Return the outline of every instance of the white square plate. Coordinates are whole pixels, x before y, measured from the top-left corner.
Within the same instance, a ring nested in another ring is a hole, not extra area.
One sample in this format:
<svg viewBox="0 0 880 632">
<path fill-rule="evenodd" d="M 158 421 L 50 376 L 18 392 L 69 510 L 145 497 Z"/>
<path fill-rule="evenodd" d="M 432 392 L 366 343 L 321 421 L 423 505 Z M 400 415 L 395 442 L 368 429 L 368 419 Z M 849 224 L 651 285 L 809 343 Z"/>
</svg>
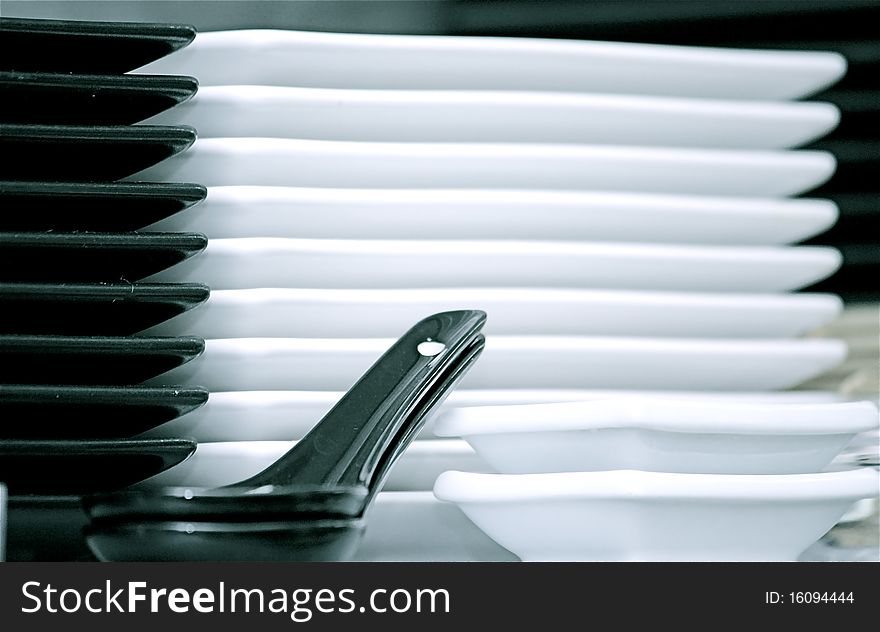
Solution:
<svg viewBox="0 0 880 632">
<path fill-rule="evenodd" d="M 846 357 L 846 344 L 836 340 L 724 340 L 535 336 L 488 336 L 483 354 L 460 384 L 463 389 L 570 389 L 702 390 L 719 391 L 776 390 L 792 387 L 836 366 Z M 263 390 L 347 390 L 394 342 L 389 339 L 333 339 L 247 338 L 207 340 L 203 355 L 146 382 L 150 385 L 201 385 L 210 391 Z"/>
<path fill-rule="evenodd" d="M 839 110 L 829 103 L 728 101 L 618 95 L 465 91 L 344 90 L 249 85 L 202 86 L 193 98 L 144 122 L 159 125 L 192 125 L 202 138 L 223 137 L 264 137 L 330 140 L 408 142 L 525 142 L 756 149 L 788 148 L 806 143 L 830 131 L 839 121 Z"/>
<path fill-rule="evenodd" d="M 589 242 L 325 240 L 275 238 L 211 239 L 203 252 L 144 280 L 159 282 L 194 282 L 207 284 L 214 290 L 260 288 L 355 288 L 510 287 L 663 290 L 721 292 L 780 292 L 799 288 L 829 276 L 841 265 L 841 255 L 836 249 L 824 247 L 723 247 Z"/>
<path fill-rule="evenodd" d="M 804 240 L 829 228 L 838 218 L 838 209 L 831 200 L 692 196 L 643 193 L 537 190 L 373 189 L 329 189 L 252 186 L 209 186 L 206 200 L 153 225 L 148 230 L 204 233 L 210 238 L 272 237 L 342 239 L 495 239 L 714 244 L 727 245 L 771 245 Z"/>
<path fill-rule="evenodd" d="M 463 305 L 477 305 L 490 315 L 484 332 L 499 335 L 594 335 L 723 338 L 781 338 L 797 336 L 830 322 L 843 310 L 840 298 L 829 294 L 758 295 L 514 288 L 456 288 L 365 290 L 276 288 L 266 289 L 214 290 L 205 302 L 143 333 L 162 336 L 195 335 L 207 338 L 271 337 L 357 338 L 397 336 L 425 315 L 456 309 Z"/>
<path fill-rule="evenodd" d="M 134 181 L 197 182 L 206 186 L 245 185 L 344 188 L 435 188 L 588 190 L 752 197 L 788 196 L 802 193 L 825 182 L 833 173 L 837 164 L 832 154 L 823 151 L 737 150 L 627 146 L 508 143 L 417 143 L 363 142 L 246 137 L 197 139 L 190 148 L 126 179 Z"/>
<path fill-rule="evenodd" d="M 194 75 L 202 86 L 244 84 L 339 88 L 528 90 L 668 95 L 739 99 L 795 99 L 817 91 L 837 81 L 846 70 L 846 59 L 834 53 L 744 50 L 605 42 L 512 38 L 346 34 L 266 29 L 200 33 L 192 44 L 139 70 L 146 73 Z"/>
<path fill-rule="evenodd" d="M 301 438 L 334 406 L 344 393 L 337 391 L 272 391 L 240 391 L 212 392 L 203 406 L 144 434 L 146 438 L 176 436 L 191 437 L 200 442 L 289 441 Z M 457 389 L 449 395 L 441 410 L 477 406 L 496 406 L 591 400 L 624 397 L 628 399 L 663 398 L 739 403 L 798 404 L 827 403 L 843 401 L 842 396 L 831 392 L 811 391 L 797 391 L 773 393 L 744 392 L 605 391 L 566 389 L 471 390 Z M 436 439 L 433 429 L 433 420 L 429 419 L 419 436 L 420 439 Z"/>
</svg>

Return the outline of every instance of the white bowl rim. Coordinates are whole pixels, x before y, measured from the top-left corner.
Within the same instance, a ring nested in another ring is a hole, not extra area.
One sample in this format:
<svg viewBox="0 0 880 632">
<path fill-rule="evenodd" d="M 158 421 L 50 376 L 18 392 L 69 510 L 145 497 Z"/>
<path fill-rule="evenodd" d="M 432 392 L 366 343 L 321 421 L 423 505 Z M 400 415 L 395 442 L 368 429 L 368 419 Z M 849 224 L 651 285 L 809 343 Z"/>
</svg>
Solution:
<svg viewBox="0 0 880 632">
<path fill-rule="evenodd" d="M 490 435 L 518 433 L 537 433 L 626 428 L 686 433 L 796 435 L 852 434 L 878 428 L 878 408 L 869 401 L 806 404 L 721 402 L 647 398 L 635 399 L 620 398 L 567 402 L 457 408 L 444 411 L 435 422 L 434 434 L 444 437 Z"/>
<path fill-rule="evenodd" d="M 530 474 L 492 474 L 452 471 L 443 472 L 435 482 L 434 493 L 437 499 L 466 504 L 496 504 L 532 501 L 569 501 L 602 500 L 643 501 L 683 500 L 693 501 L 804 502 L 830 500 L 855 500 L 876 496 L 880 487 L 880 473 L 871 467 L 835 472 L 775 475 L 757 474 L 742 475 L 665 473 L 631 470 Z"/>
</svg>

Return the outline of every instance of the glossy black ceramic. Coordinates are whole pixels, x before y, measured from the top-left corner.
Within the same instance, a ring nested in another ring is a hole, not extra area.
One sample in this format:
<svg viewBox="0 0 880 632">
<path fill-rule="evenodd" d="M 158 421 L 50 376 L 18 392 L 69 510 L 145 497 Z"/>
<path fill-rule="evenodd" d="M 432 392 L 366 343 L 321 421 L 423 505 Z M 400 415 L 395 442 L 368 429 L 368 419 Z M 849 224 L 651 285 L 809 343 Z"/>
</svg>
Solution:
<svg viewBox="0 0 880 632">
<path fill-rule="evenodd" d="M 80 125 L 128 125 L 143 121 L 191 98 L 198 89 L 197 79 L 185 76 L 132 75 L 80 75 L 13 72 L 0 72 L 0 93 L 3 97 L 3 106 L 0 110 L 0 123 Z"/>
<path fill-rule="evenodd" d="M 0 236 L 0 282 L 61 283 L 86 282 L 133 283 L 172 266 L 202 251 L 207 245 L 207 239 L 204 235 L 184 233 L 58 233 L 2 232 Z"/>
<path fill-rule="evenodd" d="M 0 335 L 0 384 L 87 385 L 135 385 L 162 374 L 199 356 L 204 351 L 204 340 L 193 337 L 164 338 L 160 337 L 99 337 Z"/>
<path fill-rule="evenodd" d="M 476 360 L 485 344 L 480 332 L 486 316 L 477 310 L 439 313 L 418 323 L 400 339 L 290 452 L 260 473 L 235 485 L 216 489 L 171 488 L 156 493 L 128 491 L 86 497 L 84 503 L 93 521 L 88 531 L 88 543 L 100 560 L 286 560 L 345 559 L 354 551 L 364 527 L 364 514 L 394 463 L 430 415 Z"/>
<path fill-rule="evenodd" d="M 186 46 L 194 39 L 196 32 L 192 26 L 175 24 L 100 22 L 13 18 L 0 18 L 0 69 L 27 72 L 118 74 L 128 72 Z"/>
<path fill-rule="evenodd" d="M 207 286 L 196 284 L 106 283 L 73 283 L 65 284 L 33 283 L 0 283 L 0 334 L 111 335 L 132 335 L 170 319 L 201 304 L 208 298 L 210 291 Z"/>
<path fill-rule="evenodd" d="M 0 388 L 0 440 L 19 439 L 118 439 L 131 438 L 191 412 L 207 402 L 209 395 L 206 389 L 195 387 L 121 387 L 34 385 L 18 385 L 2 384 Z"/>
<path fill-rule="evenodd" d="M 188 148 L 196 140 L 196 130 L 185 126 L 154 126 L 142 125 L 96 126 L 3 124 L 0 128 L 0 152 L 5 158 L 0 164 L 0 180 L 51 181 L 83 181 L 87 182 L 114 181 L 131 176 Z"/>
<path fill-rule="evenodd" d="M 0 444 L 0 477 L 7 485 L 10 495 L 43 494 L 48 495 L 81 494 L 120 489 L 146 479 L 180 463 L 194 453 L 197 445 L 193 441 L 181 439 L 104 440 L 4 440 Z"/>
<path fill-rule="evenodd" d="M 204 199 L 207 192 L 205 186 L 190 183 L 117 182 L 107 183 L 29 181 L 25 182 L 3 181 L 0 185 L 0 231 L 73 231 L 118 232 L 132 231 L 143 228 L 184 210 Z"/>
</svg>

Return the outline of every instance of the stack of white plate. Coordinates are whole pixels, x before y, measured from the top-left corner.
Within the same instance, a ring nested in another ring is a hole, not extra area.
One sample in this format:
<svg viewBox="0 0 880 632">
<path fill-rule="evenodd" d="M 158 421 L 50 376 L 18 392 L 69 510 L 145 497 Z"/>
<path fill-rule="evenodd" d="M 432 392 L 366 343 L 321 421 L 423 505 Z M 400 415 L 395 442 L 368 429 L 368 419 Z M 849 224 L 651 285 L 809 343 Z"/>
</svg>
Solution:
<svg viewBox="0 0 880 632">
<path fill-rule="evenodd" d="M 842 305 L 834 295 L 790 293 L 832 274 L 841 262 L 837 250 L 791 246 L 832 226 L 838 209 L 827 200 L 791 199 L 831 178 L 836 163 L 829 153 L 793 149 L 834 129 L 839 112 L 830 104 L 795 101 L 838 80 L 846 64 L 838 54 L 710 49 L 546 40 L 360 35 L 265 30 L 201 33 L 193 44 L 146 67 L 140 72 L 194 75 L 202 85 L 195 98 L 147 122 L 193 125 L 200 135 L 191 149 L 133 177 L 138 180 L 194 181 L 209 186 L 206 201 L 154 225 L 151 230 L 204 232 L 210 239 L 207 250 L 150 280 L 207 282 L 213 293 L 206 303 L 146 333 L 207 337 L 205 355 L 158 378 L 155 383 L 200 384 L 213 391 L 207 406 L 172 423 L 203 442 L 195 457 L 152 483 L 214 485 L 242 479 L 285 451 L 410 323 L 444 309 L 479 308 L 489 313 L 487 350 L 446 408 L 580 402 L 614 395 L 615 407 L 670 397 L 726 415 L 740 406 L 826 403 L 840 398 L 828 392 L 776 393 L 815 378 L 843 361 L 847 349 L 840 340 L 800 338 L 837 317 Z M 379 501 L 363 553 L 365 559 L 498 559 L 510 554 L 464 535 L 468 522 L 429 495 L 435 475 L 448 468 L 489 471 L 489 463 L 461 439 L 438 440 L 429 427 L 395 471 Z M 736 468 L 707 481 L 690 474 L 591 474 L 604 499 L 636 490 L 666 520 L 663 504 L 651 504 L 673 488 L 678 495 L 743 500 Z M 783 472 L 778 487 L 758 482 L 772 520 L 789 520 L 786 502 L 808 488 L 842 506 L 852 501 L 851 478 L 863 490 L 864 473 L 808 480 Z M 618 557 L 734 556 L 754 559 L 774 555 L 769 547 L 724 550 L 701 538 L 723 517 L 692 513 L 680 537 L 694 544 L 683 549 L 621 548 Z M 650 541 L 633 505 L 616 514 L 620 532 Z M 447 474 L 438 485 L 438 494 L 454 499 L 455 477 Z M 864 410 L 836 436 L 854 433 L 865 425 Z M 744 435 L 774 435 L 755 420 Z M 391 528 L 407 515 L 409 537 Z M 522 557 L 565 558 L 556 550 Z M 558 509 L 533 498 L 538 513 Z M 436 529 L 412 529 L 420 519 Z M 561 494 L 571 483 L 554 479 Z"/>
</svg>

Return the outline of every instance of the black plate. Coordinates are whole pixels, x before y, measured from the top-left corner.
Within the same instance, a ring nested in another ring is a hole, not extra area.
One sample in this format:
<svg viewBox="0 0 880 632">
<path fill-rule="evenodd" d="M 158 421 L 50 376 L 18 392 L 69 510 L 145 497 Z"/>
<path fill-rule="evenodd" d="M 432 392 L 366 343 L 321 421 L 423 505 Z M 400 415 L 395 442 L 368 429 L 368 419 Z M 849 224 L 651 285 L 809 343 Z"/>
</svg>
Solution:
<svg viewBox="0 0 880 632">
<path fill-rule="evenodd" d="M 198 234 L 180 233 L 0 233 L 0 282 L 134 282 L 170 267 L 203 250 L 207 244 L 207 237 Z"/>
<path fill-rule="evenodd" d="M 122 439 L 134 437 L 197 409 L 209 399 L 208 391 L 202 388 L 180 387 L 112 387 L 78 386 L 0 385 L 0 439 Z M 38 423 L 22 423 L 23 420 L 38 420 Z"/>
<path fill-rule="evenodd" d="M 89 337 L 1 335 L 0 340 L 0 383 L 10 384 L 135 385 L 166 372 L 199 356 L 204 351 L 204 340 L 193 337 L 164 338 L 160 337 Z"/>
<path fill-rule="evenodd" d="M 0 110 L 0 123 L 83 125 L 127 125 L 142 121 L 189 99 L 195 94 L 198 88 L 197 79 L 185 76 L 124 75 L 79 75 L 9 72 L 0 72 L 0 91 L 3 95 L 3 106 Z"/>
<path fill-rule="evenodd" d="M 201 201 L 206 197 L 207 191 L 203 185 L 187 183 L 118 182 L 108 183 L 59 182 L 0 182 L 0 231 L 86 231 L 125 232 L 143 228 L 177 213 Z"/>
<path fill-rule="evenodd" d="M 196 31 L 192 26 L 175 24 L 125 23 L 1 18 L 0 23 L 1 60 L 3 70 L 64 73 L 113 74 L 128 72 L 186 46 L 195 38 Z"/>
<path fill-rule="evenodd" d="M 0 443 L 0 480 L 4 480 L 11 494 L 40 494 L 51 495 L 82 494 L 120 489 L 149 478 L 183 461 L 196 451 L 196 442 L 182 439 L 145 440 L 100 440 L 96 441 L 74 440 L 70 441 L 6 440 Z"/>
<path fill-rule="evenodd" d="M 3 125 L 0 137 L 0 152 L 5 157 L 0 168 L 0 180 L 112 181 L 131 176 L 188 148 L 196 139 L 195 129 L 183 126 L 97 126 L 40 125 Z"/>
<path fill-rule="evenodd" d="M 83 531 L 88 524 L 88 516 L 83 512 L 80 496 L 12 496 L 8 500 L 6 556 L 8 561 L 96 561 L 86 544 Z"/>
<path fill-rule="evenodd" d="M 196 284 L 54 284 L 0 283 L 0 334 L 131 335 L 163 322 L 200 304 L 208 298 L 210 291 L 207 286 Z"/>
</svg>

